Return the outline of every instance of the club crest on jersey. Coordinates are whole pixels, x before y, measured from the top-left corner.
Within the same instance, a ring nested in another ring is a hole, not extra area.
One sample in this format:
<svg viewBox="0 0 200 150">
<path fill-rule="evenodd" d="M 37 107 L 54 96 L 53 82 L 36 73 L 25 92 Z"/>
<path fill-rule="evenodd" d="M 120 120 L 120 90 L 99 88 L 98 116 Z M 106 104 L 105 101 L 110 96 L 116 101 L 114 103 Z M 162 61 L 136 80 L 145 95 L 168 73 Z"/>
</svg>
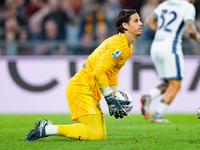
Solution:
<svg viewBox="0 0 200 150">
<path fill-rule="evenodd" d="M 116 51 L 112 53 L 112 55 L 115 59 L 121 52 L 118 48 Z"/>
</svg>

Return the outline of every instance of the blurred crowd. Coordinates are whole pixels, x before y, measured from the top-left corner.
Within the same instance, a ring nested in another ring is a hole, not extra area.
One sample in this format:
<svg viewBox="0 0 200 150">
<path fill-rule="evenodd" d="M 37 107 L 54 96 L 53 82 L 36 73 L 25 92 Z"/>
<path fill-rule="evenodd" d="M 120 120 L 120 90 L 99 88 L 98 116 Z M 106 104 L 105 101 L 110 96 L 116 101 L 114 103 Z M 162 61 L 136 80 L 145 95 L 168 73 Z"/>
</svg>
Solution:
<svg viewBox="0 0 200 150">
<path fill-rule="evenodd" d="M 117 15 L 121 10 L 126 8 L 128 9 L 132 8 L 137 10 L 143 23 L 146 18 L 162 0 L 0 0 L 0 55 L 89 55 L 103 40 L 112 35 L 115 34 L 115 19 Z M 149 55 L 149 50 L 154 33 L 148 29 L 144 24 L 143 27 L 143 34 L 138 38 L 134 44 L 134 48 L 133 50 L 134 54 L 143 55 Z M 185 54 L 200 54 L 198 45 L 194 42 L 190 40 L 187 34 L 185 34 L 183 39 L 186 43 Z M 197 11 L 196 22 L 197 29 L 200 31 L 200 1 L 196 0 L 195 6 Z M 146 44 L 141 44 L 145 41 Z"/>
</svg>

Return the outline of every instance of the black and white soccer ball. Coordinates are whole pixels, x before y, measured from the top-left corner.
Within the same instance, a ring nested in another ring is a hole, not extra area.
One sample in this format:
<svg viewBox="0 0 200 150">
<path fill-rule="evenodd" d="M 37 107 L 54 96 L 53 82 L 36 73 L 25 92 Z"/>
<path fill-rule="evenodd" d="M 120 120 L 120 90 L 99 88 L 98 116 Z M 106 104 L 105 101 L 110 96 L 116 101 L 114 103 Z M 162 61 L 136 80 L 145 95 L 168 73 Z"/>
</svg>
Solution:
<svg viewBox="0 0 200 150">
<path fill-rule="evenodd" d="M 124 91 L 119 90 L 121 91 L 117 92 L 114 94 L 116 99 L 119 100 L 128 101 L 131 103 L 128 105 L 122 105 L 122 107 L 126 112 L 127 113 L 129 114 L 133 108 L 133 100 L 131 96 L 129 96 L 131 95 Z"/>
</svg>

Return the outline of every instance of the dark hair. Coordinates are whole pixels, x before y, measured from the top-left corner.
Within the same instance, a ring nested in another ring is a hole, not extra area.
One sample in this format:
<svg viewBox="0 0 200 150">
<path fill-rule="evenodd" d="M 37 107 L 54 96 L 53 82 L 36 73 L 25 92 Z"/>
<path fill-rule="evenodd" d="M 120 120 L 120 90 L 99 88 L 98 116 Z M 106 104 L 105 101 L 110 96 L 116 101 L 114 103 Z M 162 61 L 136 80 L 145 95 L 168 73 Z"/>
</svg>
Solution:
<svg viewBox="0 0 200 150">
<path fill-rule="evenodd" d="M 115 22 L 115 28 L 117 33 L 122 32 L 120 33 L 124 33 L 125 29 L 126 30 L 122 25 L 123 22 L 128 23 L 130 19 L 130 16 L 133 14 L 137 13 L 137 11 L 133 9 L 123 9 L 118 15 Z"/>
</svg>

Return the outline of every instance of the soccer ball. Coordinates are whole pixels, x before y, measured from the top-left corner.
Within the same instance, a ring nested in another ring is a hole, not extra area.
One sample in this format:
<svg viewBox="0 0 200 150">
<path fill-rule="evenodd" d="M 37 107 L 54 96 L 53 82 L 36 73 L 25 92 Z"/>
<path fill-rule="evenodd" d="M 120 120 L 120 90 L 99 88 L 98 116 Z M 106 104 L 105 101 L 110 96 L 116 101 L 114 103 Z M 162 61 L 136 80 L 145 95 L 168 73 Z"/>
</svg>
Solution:
<svg viewBox="0 0 200 150">
<path fill-rule="evenodd" d="M 126 92 L 119 90 L 121 91 L 117 92 L 114 94 L 116 99 L 119 100 L 130 101 L 130 104 L 128 105 L 122 105 L 122 107 L 126 112 L 127 113 L 129 114 L 131 111 L 133 107 L 133 101 L 131 96 Z"/>
</svg>

